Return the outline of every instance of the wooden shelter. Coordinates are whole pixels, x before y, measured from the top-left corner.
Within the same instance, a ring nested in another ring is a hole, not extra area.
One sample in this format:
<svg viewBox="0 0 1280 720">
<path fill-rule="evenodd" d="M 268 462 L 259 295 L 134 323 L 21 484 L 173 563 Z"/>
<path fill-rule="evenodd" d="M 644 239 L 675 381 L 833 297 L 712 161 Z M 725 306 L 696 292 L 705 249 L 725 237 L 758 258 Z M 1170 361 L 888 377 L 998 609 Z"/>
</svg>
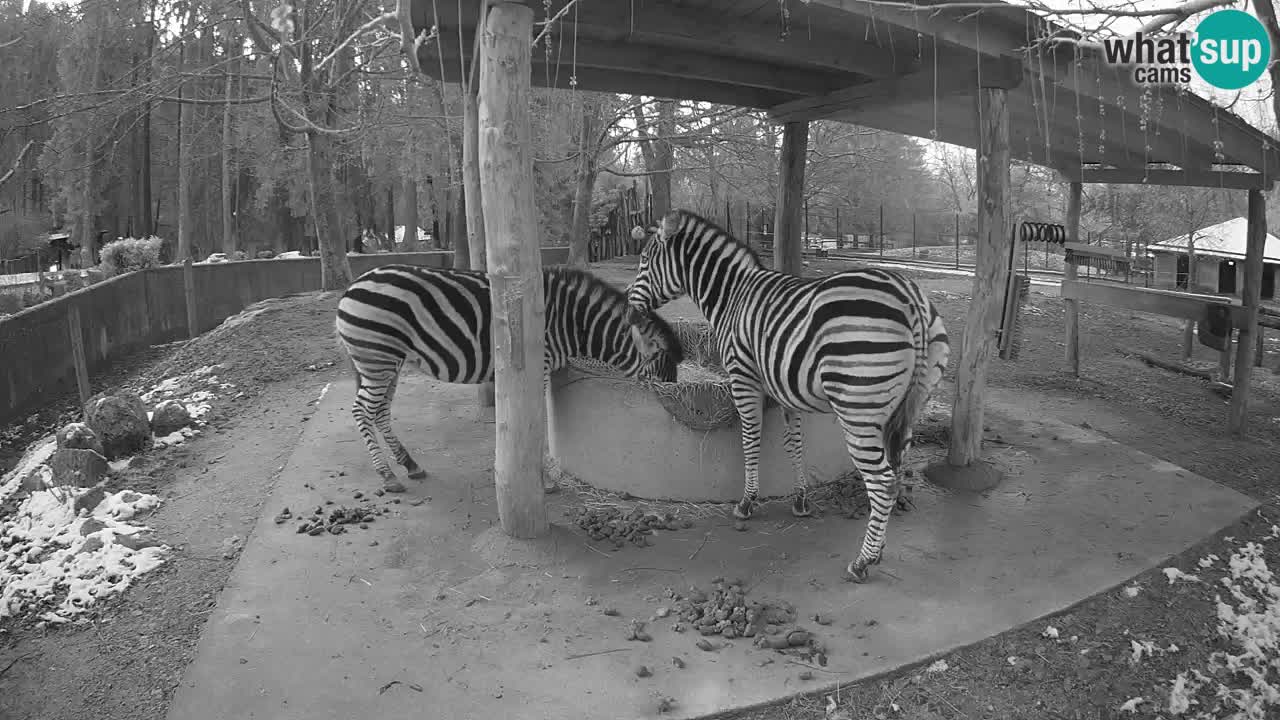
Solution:
<svg viewBox="0 0 1280 720">
<path fill-rule="evenodd" d="M 979 154 L 979 216 L 974 291 L 958 359 L 950 462 L 965 466 L 980 456 L 986 367 L 994 353 L 1011 239 L 1008 211 L 1008 165 L 1014 158 L 1057 169 L 1071 185 L 1068 228 L 1077 240 L 1081 183 L 1139 183 L 1208 186 L 1250 190 L 1251 230 L 1243 296 L 1247 319 L 1239 338 L 1244 349 L 1256 324 L 1265 218 L 1260 191 L 1271 186 L 1280 158 L 1269 137 L 1237 116 L 1196 95 L 1170 87 L 1144 88 L 1132 83 L 1123 69 L 1108 67 L 1097 52 L 1074 42 L 1071 32 L 1023 8 L 998 5 L 914 8 L 861 0 L 822 0 L 742 3 L 725 0 L 651 0 L 628 3 L 593 1 L 541 3 L 482 0 L 410 0 L 413 32 L 427 35 L 417 51 L 422 72 L 453 83 L 476 74 L 470 63 L 479 42 L 482 69 L 487 59 L 477 25 L 520 16 L 518 26 L 533 40 L 552 18 L 550 54 L 542 44 L 519 62 L 524 81 L 540 86 L 646 95 L 763 109 L 784 127 L 776 219 L 775 267 L 796 273 L 799 268 L 800 218 L 808 121 L 838 120 L 974 148 Z M 508 198 L 482 197 L 492 275 L 494 254 L 514 254 L 514 243 L 530 243 L 535 234 L 497 236 L 491 214 L 507 218 Z M 1249 370 L 1243 362 L 1231 417 L 1243 417 Z M 528 281 L 538 270 L 535 263 L 512 269 Z M 483 96 L 489 87 L 480 82 L 480 107 L 507 101 Z M 1068 301 L 1068 335 L 1074 331 L 1075 302 Z M 526 362 L 538 365 L 533 345 L 525 344 Z M 499 396 L 503 385 L 503 349 L 499 343 Z M 498 459 L 517 450 L 504 445 L 500 431 Z M 522 417 L 518 421 L 540 426 L 538 418 Z"/>
</svg>

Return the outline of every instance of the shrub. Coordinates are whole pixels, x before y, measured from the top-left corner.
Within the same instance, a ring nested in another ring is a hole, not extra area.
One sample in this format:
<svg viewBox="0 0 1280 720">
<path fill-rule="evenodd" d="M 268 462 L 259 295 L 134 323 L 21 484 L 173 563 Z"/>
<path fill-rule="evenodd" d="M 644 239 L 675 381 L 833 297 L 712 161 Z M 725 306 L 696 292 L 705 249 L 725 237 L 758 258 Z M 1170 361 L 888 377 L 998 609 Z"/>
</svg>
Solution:
<svg viewBox="0 0 1280 720">
<path fill-rule="evenodd" d="M 161 264 L 161 251 L 164 241 L 158 237 L 152 236 L 145 238 L 124 238 L 106 244 L 100 251 L 101 266 L 105 274 L 110 276 L 125 272 L 155 267 Z"/>
<path fill-rule="evenodd" d="M 25 307 L 22 296 L 17 293 L 0 292 L 0 315 L 4 315 L 15 314 Z"/>
</svg>

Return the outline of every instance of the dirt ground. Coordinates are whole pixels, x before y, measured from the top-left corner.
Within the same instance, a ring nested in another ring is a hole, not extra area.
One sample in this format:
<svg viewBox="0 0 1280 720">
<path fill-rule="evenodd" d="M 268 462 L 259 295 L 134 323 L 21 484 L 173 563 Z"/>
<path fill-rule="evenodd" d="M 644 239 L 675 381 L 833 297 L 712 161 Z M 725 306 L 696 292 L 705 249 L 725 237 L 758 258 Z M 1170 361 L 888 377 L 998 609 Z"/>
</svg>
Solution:
<svg viewBox="0 0 1280 720">
<path fill-rule="evenodd" d="M 236 559 L 233 548 L 247 540 L 247 531 L 314 406 L 319 386 L 339 378 L 342 367 L 331 324 L 338 296 L 309 294 L 266 302 L 255 316 L 197 339 L 135 354 L 94 378 L 95 389 L 111 386 L 145 387 L 174 374 L 220 362 L 219 376 L 244 394 L 215 402 L 207 432 L 179 447 L 153 451 L 138 460 L 112 484 L 160 494 L 166 502 L 145 521 L 176 550 L 165 565 L 89 615 L 90 623 L 38 630 L 28 624 L 0 622 L 0 716 L 6 720 L 47 719 L 151 720 L 160 718 L 193 653 L 201 629 Z M 1202 666 L 1216 646 L 1213 573 L 1202 573 L 1205 583 L 1168 585 L 1158 568 L 1137 579 L 1145 590 L 1134 599 L 1115 591 L 1089 600 L 1056 618 L 1011 631 L 945 657 L 948 670 L 930 673 L 917 668 L 843 688 L 832 712 L 825 697 L 800 698 L 788 704 L 740 714 L 752 720 L 783 718 L 1119 718 L 1118 706 L 1136 696 L 1159 698 L 1179 670 Z M 1048 411 L 1270 503 L 1262 511 L 1172 562 L 1189 571 L 1208 552 L 1223 557 L 1280 518 L 1276 474 L 1280 457 L 1280 379 L 1269 369 L 1257 370 L 1248 440 L 1233 439 L 1225 432 L 1226 402 L 1200 380 L 1152 368 L 1124 352 L 1137 349 L 1168 359 L 1180 358 L 1181 328 L 1175 321 L 1111 308 L 1084 306 L 1081 312 L 1081 379 L 1070 378 L 1063 358 L 1062 301 L 1033 293 L 1026 312 L 1020 358 L 992 363 L 989 381 L 994 386 L 1029 388 L 1043 393 Z M 0 467 L 6 467 L 28 442 L 72 417 L 75 403 L 71 398 L 0 432 Z M 964 278 L 914 273 L 930 280 L 931 294 L 944 313 L 957 355 L 971 281 Z M 1182 651 L 1130 663 L 1130 640 L 1138 637 L 1176 643 Z M 848 266 L 836 261 L 813 261 L 807 272 L 821 275 Z M 921 428 L 921 440 L 945 444 L 946 427 Z M 1280 338 L 1268 342 L 1267 366 L 1280 362 Z M 1216 355 L 1197 346 L 1195 360 L 1216 367 Z M 1047 621 L 1059 629 L 1062 642 L 1040 636 Z M 346 379 L 330 391 L 352 392 Z M 1136 717 L 1155 717 L 1148 705 Z M 1269 545 L 1268 563 L 1280 561 Z"/>
</svg>

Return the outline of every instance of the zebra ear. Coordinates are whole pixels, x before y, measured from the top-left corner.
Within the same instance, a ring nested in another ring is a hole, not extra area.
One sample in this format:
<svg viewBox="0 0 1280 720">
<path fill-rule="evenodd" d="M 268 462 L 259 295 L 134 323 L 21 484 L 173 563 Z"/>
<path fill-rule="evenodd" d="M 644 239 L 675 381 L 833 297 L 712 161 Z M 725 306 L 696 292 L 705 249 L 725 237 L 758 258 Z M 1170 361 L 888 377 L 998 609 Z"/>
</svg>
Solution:
<svg viewBox="0 0 1280 720">
<path fill-rule="evenodd" d="M 673 235 L 678 231 L 679 221 L 679 212 L 673 209 L 667 212 L 662 219 L 660 237 L 664 239 Z"/>
</svg>

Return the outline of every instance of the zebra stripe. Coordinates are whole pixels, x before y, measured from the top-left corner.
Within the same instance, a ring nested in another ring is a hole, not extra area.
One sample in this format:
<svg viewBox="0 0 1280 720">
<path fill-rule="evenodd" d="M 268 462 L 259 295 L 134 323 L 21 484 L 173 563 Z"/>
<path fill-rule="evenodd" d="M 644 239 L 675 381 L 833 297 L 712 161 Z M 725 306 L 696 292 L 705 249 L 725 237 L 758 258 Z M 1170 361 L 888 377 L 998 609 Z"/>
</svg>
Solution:
<svg viewBox="0 0 1280 720">
<path fill-rule="evenodd" d="M 429 268 L 392 264 L 369 270 L 354 281 L 339 300 L 335 325 L 338 338 L 348 355 L 356 375 L 356 401 L 351 408 L 355 422 L 386 490 L 401 493 L 404 489 L 381 453 L 375 429 L 386 439 L 396 461 L 417 481 L 427 476 L 391 430 L 390 411 L 401 369 L 407 362 L 440 381 L 459 384 L 476 384 L 492 381 L 494 360 L 491 339 L 492 318 L 489 280 L 484 272 Z M 543 269 L 545 312 L 544 384 L 550 373 L 565 366 L 571 357 L 590 358 L 613 366 L 629 376 L 649 375 L 668 382 L 676 380 L 676 367 L 683 359 L 683 350 L 671 327 L 656 314 L 641 312 L 628 303 L 623 292 L 585 271 L 564 267 Z"/>
<path fill-rule="evenodd" d="M 896 272 L 877 268 L 851 270 L 826 277 L 806 279 L 766 269 L 752 249 L 711 222 L 691 212 L 676 210 L 664 216 L 661 228 L 643 250 L 636 277 L 628 288 L 628 300 L 642 310 L 653 311 L 679 296 L 689 295 L 710 323 L 725 366 L 740 420 L 745 470 L 744 494 L 734 511 L 739 518 L 749 518 L 757 504 L 760 433 L 766 398 L 781 405 L 786 423 L 783 440 L 797 476 L 792 511 L 797 517 L 810 515 L 800 421 L 802 412 L 835 414 L 844 433 L 847 449 L 866 486 L 871 512 L 860 554 L 846 568 L 856 581 L 865 581 L 868 567 L 881 559 L 888 520 L 896 501 L 904 510 L 909 501 L 898 479 L 903 460 L 912 443 L 912 429 L 949 362 L 950 345 L 940 314 L 915 282 Z"/>
</svg>

